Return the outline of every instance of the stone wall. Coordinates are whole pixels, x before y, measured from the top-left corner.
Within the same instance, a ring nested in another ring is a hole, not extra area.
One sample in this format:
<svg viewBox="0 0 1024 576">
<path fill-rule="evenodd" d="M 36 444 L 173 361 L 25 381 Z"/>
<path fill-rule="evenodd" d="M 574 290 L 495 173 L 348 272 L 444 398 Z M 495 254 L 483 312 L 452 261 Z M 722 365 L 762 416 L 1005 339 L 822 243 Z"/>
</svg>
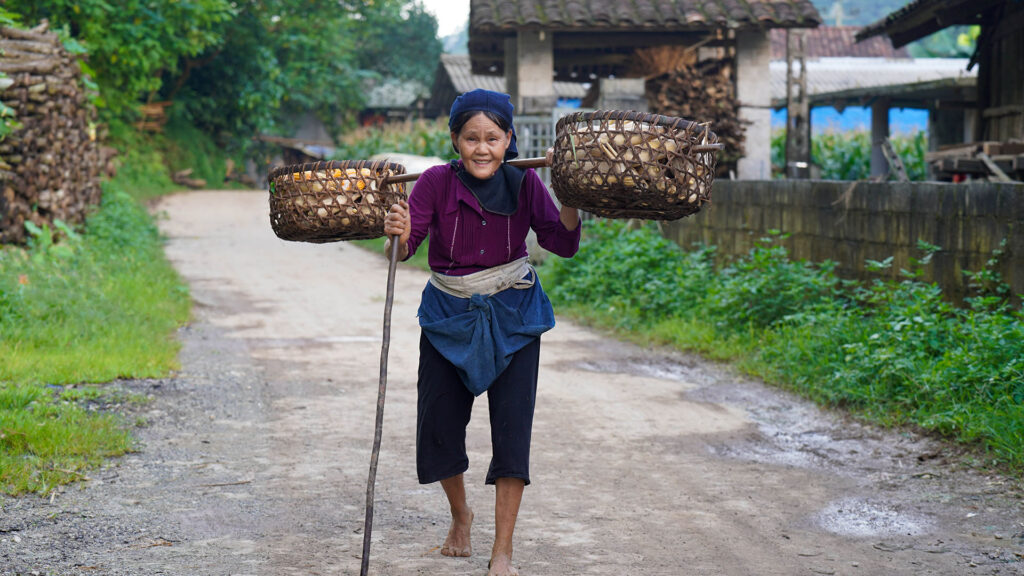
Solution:
<svg viewBox="0 0 1024 576">
<path fill-rule="evenodd" d="M 894 259 L 890 275 L 897 277 L 901 268 L 909 268 L 911 258 L 920 258 L 919 239 L 943 248 L 926 269 L 927 279 L 937 281 L 954 299 L 964 296 L 967 286 L 962 272 L 981 270 L 1004 238 L 1007 242 L 1006 251 L 997 268 L 1016 294 L 1024 294 L 1024 185 L 985 183 L 954 184 L 938 183 L 878 183 L 793 180 L 777 181 L 739 181 L 717 180 L 713 187 L 712 204 L 696 215 L 662 225 L 665 234 L 685 248 L 698 241 L 718 247 L 720 256 L 727 258 L 747 253 L 757 240 L 773 229 L 789 235 L 783 242 L 793 258 L 817 262 L 831 260 L 838 263 L 837 272 L 847 278 L 871 278 L 864 265 L 866 260 Z"/>
</svg>

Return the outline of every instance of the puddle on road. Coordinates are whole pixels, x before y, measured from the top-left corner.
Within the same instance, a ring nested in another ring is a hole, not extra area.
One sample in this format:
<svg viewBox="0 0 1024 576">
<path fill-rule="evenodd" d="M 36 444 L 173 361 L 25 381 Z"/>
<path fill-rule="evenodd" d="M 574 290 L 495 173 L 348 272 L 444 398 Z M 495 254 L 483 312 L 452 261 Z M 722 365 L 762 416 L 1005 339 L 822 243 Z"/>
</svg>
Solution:
<svg viewBox="0 0 1024 576">
<path fill-rule="evenodd" d="M 924 519 L 912 517 L 901 512 L 892 506 L 853 498 L 832 502 L 818 514 L 817 521 L 821 528 L 831 533 L 843 536 L 858 537 L 893 536 L 915 536 L 924 533 L 928 528 L 930 523 Z"/>
<path fill-rule="evenodd" d="M 943 451 L 927 439 L 885 433 L 826 410 L 781 390 L 725 372 L 720 372 L 695 359 L 651 352 L 618 356 L 613 352 L 596 359 L 573 364 L 579 369 L 603 373 L 619 373 L 662 379 L 697 386 L 696 389 L 680 387 L 680 397 L 686 401 L 739 407 L 757 427 L 757 433 L 747 433 L 741 439 L 734 436 L 717 441 L 711 439 L 707 449 L 716 456 L 770 464 L 806 468 L 826 468 L 836 471 L 853 468 L 862 473 L 882 472 L 896 466 L 901 467 L 904 460 L 909 464 L 926 455 Z"/>
</svg>

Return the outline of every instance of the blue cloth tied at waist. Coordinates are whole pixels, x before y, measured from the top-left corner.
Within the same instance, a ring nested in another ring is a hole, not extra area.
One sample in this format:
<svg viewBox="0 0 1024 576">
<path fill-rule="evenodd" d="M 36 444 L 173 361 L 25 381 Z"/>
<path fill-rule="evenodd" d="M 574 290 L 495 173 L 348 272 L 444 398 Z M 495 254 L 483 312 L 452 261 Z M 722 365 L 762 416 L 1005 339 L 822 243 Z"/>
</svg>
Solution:
<svg viewBox="0 0 1024 576">
<path fill-rule="evenodd" d="M 476 293 L 469 298 L 461 298 L 447 293 L 428 282 L 423 292 L 418 314 L 420 327 L 432 345 L 453 364 L 467 389 L 476 396 L 484 393 L 508 365 L 516 352 L 555 325 L 553 309 L 538 279 L 527 289 L 510 288 L 489 296 Z M 532 269 L 529 274 L 537 275 Z"/>
</svg>

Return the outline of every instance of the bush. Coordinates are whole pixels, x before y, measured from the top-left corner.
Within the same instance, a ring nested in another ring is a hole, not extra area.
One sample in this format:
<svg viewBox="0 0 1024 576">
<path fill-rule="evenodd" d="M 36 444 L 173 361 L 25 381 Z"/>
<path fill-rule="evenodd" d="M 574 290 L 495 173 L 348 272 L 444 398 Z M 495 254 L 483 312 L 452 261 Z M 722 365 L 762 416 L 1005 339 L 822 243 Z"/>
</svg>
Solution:
<svg viewBox="0 0 1024 576">
<path fill-rule="evenodd" d="M 793 262 L 773 237 L 762 239 L 746 256 L 714 266 L 714 248 L 699 246 L 684 252 L 650 226 L 630 227 L 618 221 L 586 220 L 580 251 L 573 259 L 548 259 L 540 270 L 550 297 L 561 309 L 599 324 L 625 330 L 638 339 L 660 341 L 740 361 L 746 370 L 822 403 L 843 408 L 882 425 L 913 425 L 987 450 L 994 459 L 1020 469 L 1024 466 L 1024 311 L 1010 306 L 1009 291 L 991 268 L 971 274 L 979 290 L 962 308 L 950 303 L 936 284 L 921 282 L 922 271 L 938 247 L 921 244 L 923 255 L 900 280 L 879 280 L 866 284 L 836 279 L 832 263 Z M 890 261 L 867 263 L 874 268 L 888 266 Z"/>
<path fill-rule="evenodd" d="M 589 306 L 614 314 L 624 326 L 634 327 L 649 325 L 665 315 L 675 315 L 689 310 L 701 302 L 711 276 L 713 250 L 698 247 L 694 252 L 684 253 L 672 242 L 664 238 L 649 226 L 631 227 L 621 221 L 609 221 L 598 224 L 588 223 L 579 254 L 571 259 L 547 259 L 544 269 L 549 292 L 563 304 Z"/>
</svg>

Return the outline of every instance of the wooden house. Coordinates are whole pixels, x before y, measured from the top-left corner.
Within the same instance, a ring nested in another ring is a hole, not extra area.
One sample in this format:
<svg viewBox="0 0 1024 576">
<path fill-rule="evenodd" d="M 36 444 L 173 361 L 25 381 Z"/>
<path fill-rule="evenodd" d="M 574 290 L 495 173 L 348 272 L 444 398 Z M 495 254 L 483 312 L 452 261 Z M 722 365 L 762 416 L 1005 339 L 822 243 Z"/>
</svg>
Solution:
<svg viewBox="0 0 1024 576">
<path fill-rule="evenodd" d="M 978 68 L 976 101 L 961 104 L 974 110 L 976 120 L 963 144 L 930 153 L 928 157 L 935 172 L 942 177 L 956 180 L 969 175 L 987 177 L 1003 181 L 1024 179 L 1024 2 L 1017 0 L 915 0 L 858 33 L 858 40 L 866 40 L 881 35 L 888 36 L 894 47 L 900 47 L 953 25 L 979 25 L 981 30 L 976 49 L 968 64 L 968 69 Z"/>
</svg>

